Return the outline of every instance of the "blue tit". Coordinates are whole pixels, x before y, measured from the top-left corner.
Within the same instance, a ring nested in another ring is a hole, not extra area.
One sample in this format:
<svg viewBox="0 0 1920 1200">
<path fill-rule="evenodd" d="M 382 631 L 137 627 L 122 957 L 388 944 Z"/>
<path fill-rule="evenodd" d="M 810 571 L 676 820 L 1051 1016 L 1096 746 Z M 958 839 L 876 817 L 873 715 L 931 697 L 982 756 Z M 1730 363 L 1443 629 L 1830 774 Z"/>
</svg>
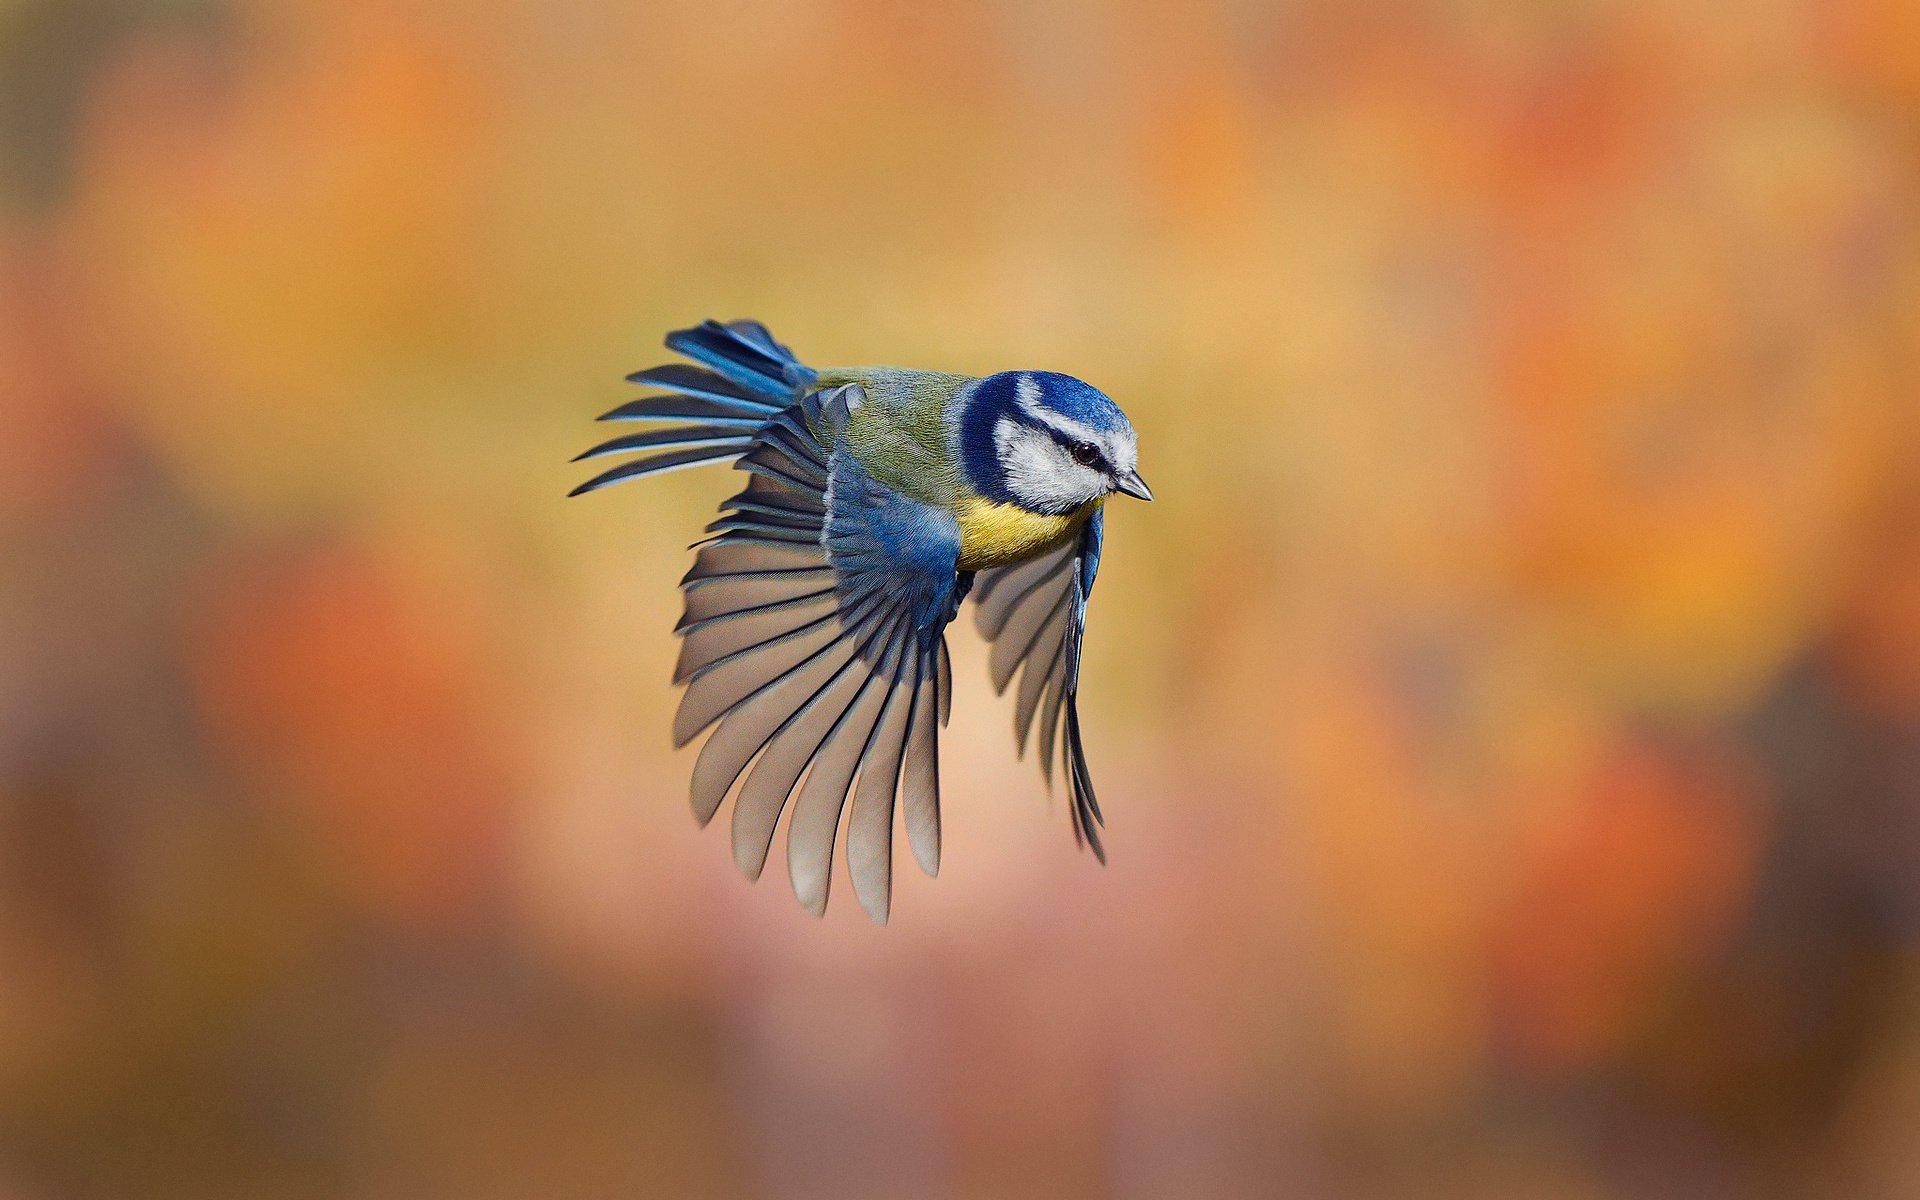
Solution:
<svg viewBox="0 0 1920 1200">
<path fill-rule="evenodd" d="M 1099 390 L 1067 375 L 1027 370 L 977 377 L 885 367 L 810 369 L 756 321 L 711 322 L 667 336 L 666 346 L 691 361 L 640 370 L 628 380 L 661 392 L 624 404 L 601 419 L 666 426 L 611 439 L 579 457 L 636 454 L 573 492 L 696 465 L 731 461 L 748 479 L 712 524 L 685 579 L 676 682 L 686 685 L 672 731 L 677 746 L 710 729 L 691 775 L 695 817 L 707 824 L 731 791 L 733 856 L 749 880 L 760 876 L 784 811 L 789 876 L 797 898 L 816 915 L 825 912 L 836 836 L 846 811 L 846 858 L 858 902 L 880 924 L 889 915 L 895 808 L 920 867 L 936 875 L 942 850 L 937 734 L 950 712 L 951 675 L 944 631 L 970 596 L 978 630 L 990 643 L 990 676 L 1001 693 L 1020 675 L 1013 721 L 1022 754 L 1037 715 L 1042 773 L 1051 785 L 1055 747 L 1060 745 L 1075 838 L 1105 862 L 1098 830 L 1103 823 L 1083 751 L 1077 692 L 1084 619 L 1101 552 L 1104 501 L 1115 492 L 1152 499 L 1138 472 L 1136 433 L 1119 407 Z"/>
</svg>

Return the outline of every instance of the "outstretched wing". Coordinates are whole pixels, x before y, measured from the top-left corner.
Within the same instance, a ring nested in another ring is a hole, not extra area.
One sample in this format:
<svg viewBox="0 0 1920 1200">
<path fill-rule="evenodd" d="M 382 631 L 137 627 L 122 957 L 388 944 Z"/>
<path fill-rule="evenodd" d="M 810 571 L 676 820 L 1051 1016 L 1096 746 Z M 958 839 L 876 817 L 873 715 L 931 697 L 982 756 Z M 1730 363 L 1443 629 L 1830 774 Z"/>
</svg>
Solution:
<svg viewBox="0 0 1920 1200">
<path fill-rule="evenodd" d="M 1087 601 L 1097 572 L 1102 538 L 1102 511 L 1096 509 L 1076 540 L 1038 559 L 979 572 L 974 590 L 976 627 L 991 644 L 989 667 L 996 691 L 1004 693 L 1017 671 L 1021 672 L 1014 713 L 1017 746 L 1023 755 L 1037 713 L 1040 722 L 1039 745 L 1043 775 L 1051 785 L 1055 742 L 1063 740 L 1063 771 L 1068 782 L 1072 823 L 1078 843 L 1088 846 L 1103 864 L 1106 858 L 1099 831 L 1104 822 L 1086 764 L 1077 709 L 1077 683 Z"/>
<path fill-rule="evenodd" d="M 885 922 L 890 906 L 893 813 L 901 807 L 913 853 L 929 875 L 937 872 L 940 850 L 937 728 L 949 706 L 950 682 L 943 633 L 965 589 L 955 570 L 960 536 L 952 516 L 879 485 L 838 442 L 859 387 L 808 396 L 765 426 L 737 465 L 752 475 L 746 489 L 728 501 L 686 578 L 678 679 L 688 685 L 675 722 L 675 744 L 684 744 L 711 727 L 691 779 L 694 813 L 704 825 L 733 793 L 732 836 L 736 865 L 752 880 L 760 876 L 782 813 L 787 812 L 788 869 L 796 896 L 817 915 L 825 910 L 836 836 L 849 801 L 847 856 L 856 895 L 873 920 Z"/>
</svg>

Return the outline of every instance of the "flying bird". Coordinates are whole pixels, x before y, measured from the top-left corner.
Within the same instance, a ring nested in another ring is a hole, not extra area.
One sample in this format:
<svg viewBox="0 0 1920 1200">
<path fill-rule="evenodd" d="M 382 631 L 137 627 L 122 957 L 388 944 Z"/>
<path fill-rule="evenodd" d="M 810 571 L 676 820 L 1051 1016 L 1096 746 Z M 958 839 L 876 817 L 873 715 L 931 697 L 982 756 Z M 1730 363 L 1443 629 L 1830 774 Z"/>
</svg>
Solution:
<svg viewBox="0 0 1920 1200">
<path fill-rule="evenodd" d="M 676 682 L 686 686 L 672 730 L 678 747 L 710 729 L 691 776 L 692 809 L 704 826 L 732 791 L 732 844 L 737 867 L 757 880 L 785 811 L 789 876 L 797 898 L 816 915 L 824 913 L 843 809 L 849 875 L 861 907 L 879 924 L 889 917 L 895 807 L 920 867 L 936 875 L 942 847 L 937 732 L 951 711 L 951 673 L 944 631 L 970 597 L 998 692 L 1019 676 L 1014 712 L 1017 749 L 1023 754 L 1037 716 L 1040 768 L 1050 786 L 1059 745 L 1075 839 L 1105 862 L 1099 810 L 1084 753 L 1076 696 L 1087 604 L 1100 560 L 1104 502 L 1114 493 L 1153 499 L 1137 468 L 1137 435 L 1121 409 L 1098 389 L 1062 373 L 1017 370 L 979 377 L 886 367 L 810 369 L 756 321 L 741 320 L 672 332 L 664 344 L 690 361 L 643 369 L 627 379 L 659 392 L 617 407 L 600 419 L 664 426 L 613 438 L 576 458 L 635 454 L 572 492 L 703 464 L 729 461 L 748 475 L 743 490 L 724 503 L 685 578 Z"/>
</svg>

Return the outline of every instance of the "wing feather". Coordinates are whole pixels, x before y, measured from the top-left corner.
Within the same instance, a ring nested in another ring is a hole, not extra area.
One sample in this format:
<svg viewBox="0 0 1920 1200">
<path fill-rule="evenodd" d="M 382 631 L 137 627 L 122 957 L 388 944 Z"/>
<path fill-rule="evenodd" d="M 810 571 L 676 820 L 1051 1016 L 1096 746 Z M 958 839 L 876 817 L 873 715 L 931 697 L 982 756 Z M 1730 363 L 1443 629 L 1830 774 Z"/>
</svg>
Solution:
<svg viewBox="0 0 1920 1200">
<path fill-rule="evenodd" d="M 1099 830 L 1103 822 L 1086 760 L 1077 707 L 1079 655 L 1084 632 L 1086 603 L 1098 565 L 1102 530 L 1102 514 L 1096 510 L 1075 542 L 1033 562 L 982 572 L 975 585 L 976 626 L 991 643 L 988 668 L 996 690 L 1005 691 L 1017 671 L 1021 675 L 1013 712 L 1016 743 L 1023 754 L 1037 716 L 1039 756 L 1043 776 L 1051 787 L 1055 747 L 1060 746 L 1069 798 L 1069 813 L 1076 839 L 1105 863 L 1105 853 Z"/>
<path fill-rule="evenodd" d="M 842 634 L 833 613 L 826 614 L 756 645 L 715 660 L 692 673 L 674 723 L 674 744 L 680 747 L 736 706 L 831 646 Z"/>
<path fill-rule="evenodd" d="M 951 711 L 952 683 L 951 663 L 948 650 L 944 638 L 936 640 L 937 666 L 937 688 L 939 723 L 944 728 L 949 722 Z"/>
<path fill-rule="evenodd" d="M 1053 585 L 1061 578 L 1075 557 L 1070 546 L 1039 559 L 1009 567 L 983 572 L 972 594 L 977 601 L 976 624 L 982 636 L 991 642 L 999 637 L 1010 616 L 1034 594 Z"/>
<path fill-rule="evenodd" d="M 1047 686 L 1040 719 L 1041 727 L 1039 737 L 1040 760 L 1043 778 L 1051 790 L 1053 774 L 1053 764 L 1059 728 L 1059 721 L 1065 690 L 1065 678 L 1064 663 L 1065 649 L 1063 644 L 1048 672 Z"/>
<path fill-rule="evenodd" d="M 681 580 L 682 587 L 710 578 L 798 571 L 822 572 L 828 567 L 819 551 L 784 545 L 778 545 L 747 539 L 729 539 L 712 543 L 701 550 L 694 565 Z"/>
<path fill-rule="evenodd" d="M 832 616 L 837 602 L 831 589 L 822 589 L 791 598 L 709 619 L 682 631 L 682 645 L 674 676 L 675 682 L 682 682 L 710 663 L 772 640 L 784 632 Z"/>
<path fill-rule="evenodd" d="M 1055 606 L 1046 623 L 1036 634 L 1029 652 L 1025 659 L 1017 694 L 1014 719 L 1018 752 L 1024 755 L 1032 722 L 1046 685 L 1061 660 L 1068 618 L 1068 604 L 1062 603 Z"/>
<path fill-rule="evenodd" d="M 937 748 L 937 672 L 931 651 L 920 651 L 920 678 L 916 690 L 902 774 L 901 801 L 909 842 L 918 863 L 928 876 L 938 876 L 941 851 L 939 776 Z"/>
<path fill-rule="evenodd" d="M 920 673 L 918 655 L 903 654 L 899 674 L 889 691 L 885 710 L 870 739 L 863 761 L 848 822 L 847 855 L 854 890 L 862 908 L 875 923 L 886 924 L 890 909 L 894 817 L 902 760 L 906 749 Z"/>
<path fill-rule="evenodd" d="M 1065 611 L 1070 601 L 1070 591 L 1063 590 L 1056 595 L 1034 595 L 1011 614 L 1002 632 L 993 642 L 989 657 L 990 676 L 997 693 L 1005 691 L 1017 667 L 1032 655 L 1039 640 L 1054 615 Z M 1050 656 L 1040 655 L 1043 662 Z"/>
<path fill-rule="evenodd" d="M 839 725 L 873 676 L 863 663 L 850 660 L 825 685 L 796 710 L 777 729 L 754 764 L 735 801 L 733 820 L 733 845 L 737 866 L 751 879 L 757 879 L 764 865 L 778 820 L 805 769 Z"/>
<path fill-rule="evenodd" d="M 817 541 L 820 523 L 818 515 L 765 504 L 742 502 L 733 505 L 734 513 L 714 521 L 706 527 L 709 532 L 738 528 L 742 523 L 749 522 L 756 525 L 804 532 Z"/>
<path fill-rule="evenodd" d="M 817 750 L 796 799 L 788 830 L 788 871 L 795 896 L 816 916 L 824 914 L 829 892 L 835 838 L 854 775 L 869 749 L 885 705 L 890 698 L 905 656 L 891 638 L 884 658 L 862 684 L 860 692 Z M 897 623 L 890 632 L 898 634 Z"/>
<path fill-rule="evenodd" d="M 728 711 L 703 744 L 692 775 L 690 791 L 695 814 L 703 825 L 710 820 L 748 765 L 789 718 L 848 666 L 854 655 L 854 644 L 843 638 L 784 673 Z"/>
</svg>

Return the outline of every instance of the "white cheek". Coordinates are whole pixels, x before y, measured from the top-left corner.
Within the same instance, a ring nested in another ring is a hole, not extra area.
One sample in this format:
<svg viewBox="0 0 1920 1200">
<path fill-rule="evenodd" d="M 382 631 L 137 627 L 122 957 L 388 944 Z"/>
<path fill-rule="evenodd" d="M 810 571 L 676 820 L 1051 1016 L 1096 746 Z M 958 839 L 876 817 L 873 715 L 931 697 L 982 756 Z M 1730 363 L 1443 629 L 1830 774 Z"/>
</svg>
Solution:
<svg viewBox="0 0 1920 1200">
<path fill-rule="evenodd" d="M 1005 472 L 1008 488 L 1022 504 L 1037 511 L 1066 512 L 1102 494 L 1106 483 L 1100 474 L 1075 462 L 1050 438 L 1008 423 L 995 431 L 1000 464 Z"/>
</svg>

